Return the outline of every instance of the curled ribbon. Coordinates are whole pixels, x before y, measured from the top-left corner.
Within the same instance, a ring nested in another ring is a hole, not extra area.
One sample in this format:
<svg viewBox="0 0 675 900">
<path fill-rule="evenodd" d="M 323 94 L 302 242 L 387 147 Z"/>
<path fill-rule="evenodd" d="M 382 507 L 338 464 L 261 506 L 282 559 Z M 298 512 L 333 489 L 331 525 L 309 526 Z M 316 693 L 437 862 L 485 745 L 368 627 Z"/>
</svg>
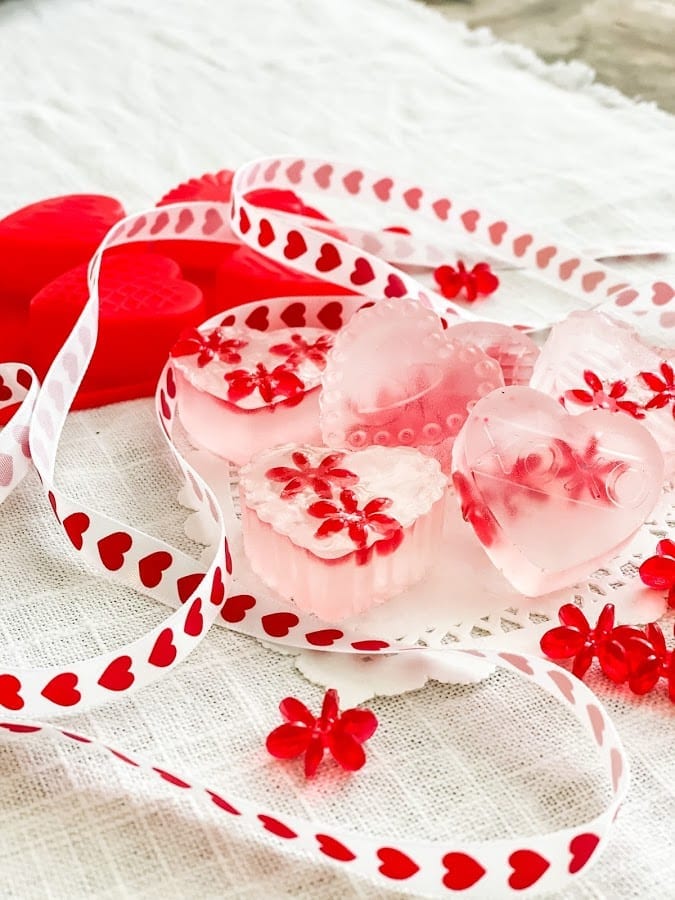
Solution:
<svg viewBox="0 0 675 900">
<path fill-rule="evenodd" d="M 65 419 L 92 356 L 98 329 L 98 281 L 103 254 L 115 245 L 154 239 L 232 241 L 232 232 L 271 258 L 371 296 L 413 296 L 445 316 L 468 316 L 464 310 L 430 291 L 371 252 L 287 216 L 253 206 L 245 196 L 257 187 L 299 188 L 368 200 L 470 233 L 508 261 L 529 264 L 537 277 L 583 296 L 588 303 L 625 318 L 638 315 L 642 330 L 672 327 L 668 302 L 614 281 L 610 272 L 483 210 L 367 170 L 317 160 L 271 159 L 245 165 L 235 176 L 231 209 L 219 203 L 182 203 L 142 212 L 115 225 L 92 258 L 88 273 L 90 297 L 41 386 L 28 366 L 15 363 L 0 365 L 0 406 L 20 405 L 0 437 L 0 500 L 5 499 L 26 473 L 32 459 L 57 522 L 76 551 L 101 572 L 174 608 L 164 622 L 130 645 L 67 666 L 22 671 L 0 670 L 0 707 L 11 715 L 0 722 L 2 735 L 13 738 L 40 735 L 94 747 L 185 792 L 192 792 L 230 815 L 273 834 L 288 844 L 390 885 L 404 883 L 409 890 L 436 895 L 459 890 L 486 897 L 557 888 L 584 869 L 606 844 L 612 823 L 629 785 L 628 763 L 619 736 L 600 703 L 584 684 L 547 660 L 508 652 L 444 648 L 443 652 L 474 655 L 511 671 L 542 689 L 570 710 L 597 748 L 612 791 L 604 812 L 582 825 L 534 837 L 454 844 L 405 838 L 392 842 L 342 828 L 319 829 L 316 824 L 262 811 L 244 799 L 225 798 L 184 775 L 173 774 L 94 739 L 35 720 L 104 703 L 161 678 L 192 651 L 215 621 L 242 633 L 292 646 L 351 653 L 424 651 L 420 647 L 396 644 L 340 629 L 322 627 L 313 617 L 279 607 L 267 598 L 248 605 L 226 594 L 232 568 L 226 533 L 226 519 L 210 487 L 182 457 L 172 438 L 176 415 L 176 383 L 170 360 L 160 377 L 155 398 L 156 413 L 168 447 L 202 515 L 210 517 L 217 535 L 210 563 L 202 566 L 175 548 L 68 498 L 54 483 L 55 458 Z M 335 329 L 364 302 L 362 297 L 342 297 L 339 301 L 315 297 L 305 305 L 316 322 Z M 228 325 L 264 310 L 265 328 L 284 325 L 285 301 L 268 301 L 228 311 Z M 547 265 L 540 253 L 549 246 Z"/>
</svg>

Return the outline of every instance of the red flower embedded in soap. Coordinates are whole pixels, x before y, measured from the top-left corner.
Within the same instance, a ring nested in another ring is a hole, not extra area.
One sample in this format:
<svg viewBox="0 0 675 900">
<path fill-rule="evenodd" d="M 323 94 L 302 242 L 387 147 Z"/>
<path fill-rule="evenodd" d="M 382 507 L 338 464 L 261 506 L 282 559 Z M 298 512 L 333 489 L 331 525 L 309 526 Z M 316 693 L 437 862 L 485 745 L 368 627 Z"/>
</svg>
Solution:
<svg viewBox="0 0 675 900">
<path fill-rule="evenodd" d="M 280 495 L 281 499 L 290 499 L 306 487 L 311 488 L 321 499 L 328 499 L 332 497 L 332 485 L 343 488 L 354 485 L 358 480 L 358 476 L 348 470 L 338 467 L 344 457 L 344 453 L 333 453 L 324 457 L 317 466 L 312 466 L 308 457 L 300 451 L 294 451 L 291 458 L 296 468 L 285 466 L 271 468 L 265 473 L 267 478 L 274 482 L 285 483 Z"/>
<path fill-rule="evenodd" d="M 197 364 L 201 368 L 216 358 L 225 363 L 234 364 L 241 362 L 242 357 L 239 351 L 247 346 L 248 342 L 240 339 L 223 339 L 221 329 L 216 329 L 206 336 L 196 329 L 189 329 L 182 334 L 172 349 L 171 356 L 176 357 L 198 354 Z"/>
<path fill-rule="evenodd" d="M 644 372 L 640 373 L 641 378 L 654 395 L 647 403 L 644 408 L 647 410 L 664 408 L 672 403 L 672 410 L 673 418 L 675 418 L 675 373 L 671 364 L 663 362 L 660 367 L 659 374 Z"/>
<path fill-rule="evenodd" d="M 636 418 L 644 418 L 645 414 L 636 402 L 624 399 L 628 389 L 624 381 L 603 382 L 598 375 L 590 370 L 585 370 L 583 374 L 584 381 L 588 389 L 574 389 L 565 391 L 561 398 L 561 402 L 571 401 L 597 409 L 605 409 L 612 412 L 623 411 Z"/>
<path fill-rule="evenodd" d="M 566 442 L 560 439 L 554 439 L 553 444 L 560 454 L 558 477 L 564 480 L 564 485 L 571 499 L 578 500 L 587 495 L 596 500 L 610 502 L 607 479 L 611 474 L 615 478 L 628 466 L 614 459 L 605 459 L 599 453 L 599 439 L 593 436 L 582 451 L 577 451 Z"/>
<path fill-rule="evenodd" d="M 299 334 L 292 334 L 289 342 L 274 345 L 270 347 L 270 352 L 277 355 L 286 357 L 286 364 L 292 367 L 296 367 L 305 360 L 312 361 L 318 368 L 323 368 L 326 363 L 326 355 L 333 345 L 333 337 L 329 335 L 322 335 L 313 343 L 309 343 Z"/>
<path fill-rule="evenodd" d="M 489 507 L 482 500 L 478 492 L 473 493 L 469 480 L 461 473 L 457 471 L 452 474 L 453 484 L 459 496 L 462 517 L 465 521 L 470 523 L 481 543 L 488 548 L 492 545 L 498 534 L 498 525 Z"/>
<path fill-rule="evenodd" d="M 266 746 L 270 754 L 281 759 L 290 759 L 305 755 L 305 776 L 310 777 L 315 774 L 327 750 L 341 767 L 349 771 L 357 771 L 364 765 L 366 758 L 362 744 L 375 734 L 378 724 L 376 716 L 370 710 L 348 709 L 341 713 L 339 709 L 339 698 L 336 690 L 330 688 L 325 695 L 320 716 L 316 718 L 302 702 L 292 697 L 285 698 L 280 704 L 279 709 L 285 722 L 273 730 L 267 737 Z"/>
<path fill-rule="evenodd" d="M 287 399 L 296 398 L 300 400 L 305 388 L 303 381 L 293 372 L 283 364 L 279 365 L 270 371 L 262 363 L 258 363 L 253 371 L 241 369 L 225 374 L 225 379 L 228 383 L 228 398 L 235 403 L 249 396 L 257 389 L 263 401 L 267 404 L 273 403 L 276 399 L 283 398 Z"/>
<path fill-rule="evenodd" d="M 669 607 L 675 608 L 675 541 L 665 539 L 658 542 L 656 549 L 656 555 L 648 558 L 641 565 L 639 571 L 640 578 L 648 587 L 658 590 L 667 590 Z"/>
<path fill-rule="evenodd" d="M 499 280 L 494 274 L 487 263 L 483 262 L 477 264 L 469 271 L 461 260 L 457 262 L 457 269 L 449 265 L 442 265 L 435 269 L 434 276 L 444 297 L 451 299 L 457 297 L 463 290 L 467 301 L 472 302 L 476 300 L 478 296 L 486 296 L 494 292 L 499 285 Z"/>
<path fill-rule="evenodd" d="M 392 544 L 388 548 L 391 552 L 399 546 L 402 539 L 402 525 L 394 518 L 382 512 L 392 506 L 392 500 L 388 498 L 376 498 L 371 500 L 360 510 L 357 496 L 352 491 L 346 488 L 340 492 L 339 501 L 340 505 L 333 501 L 321 500 L 310 505 L 307 510 L 310 515 L 323 521 L 315 533 L 316 538 L 323 539 L 346 529 L 349 537 L 358 548 L 366 548 L 369 532 L 380 535 L 383 541 Z"/>
</svg>

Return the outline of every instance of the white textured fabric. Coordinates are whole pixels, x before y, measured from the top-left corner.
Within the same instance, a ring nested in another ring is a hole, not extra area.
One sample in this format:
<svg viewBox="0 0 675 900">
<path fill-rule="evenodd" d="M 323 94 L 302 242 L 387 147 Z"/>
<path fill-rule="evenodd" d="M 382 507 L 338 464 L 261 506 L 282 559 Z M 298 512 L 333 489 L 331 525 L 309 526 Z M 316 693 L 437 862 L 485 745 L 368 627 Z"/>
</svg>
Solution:
<svg viewBox="0 0 675 900">
<path fill-rule="evenodd" d="M 585 244 L 635 240 L 675 241 L 672 177 L 675 125 L 669 116 L 593 86 L 584 66 L 547 68 L 522 50 L 495 45 L 486 34 L 471 35 L 408 0 L 204 0 L 133 3 L 129 0 L 9 0 L 0 6 L 0 214 L 49 194 L 99 190 L 121 197 L 130 210 L 148 204 L 183 178 L 273 152 L 315 153 L 382 164 L 490 197 L 491 204 Z M 333 769 L 307 786 L 294 765 L 278 764 L 264 753 L 264 735 L 279 722 L 275 704 L 289 692 L 316 706 L 321 695 L 294 670 L 293 659 L 216 628 L 193 656 L 168 678 L 131 698 L 68 721 L 69 726 L 206 780 L 212 787 L 257 798 L 272 811 L 305 814 L 391 836 L 409 829 L 422 836 L 494 837 L 572 824 L 598 811 L 605 794 L 576 726 L 540 696 L 502 674 L 475 686 L 429 685 L 423 690 L 371 703 L 382 721 L 365 771 L 350 779 Z M 16 898 L 142 898 L 382 897 L 383 890 L 291 855 L 286 845 L 242 832 L 211 810 L 183 801 L 178 792 L 74 747 L 25 741 L 0 747 L 0 896 Z M 152 602 L 95 577 L 78 563 L 52 526 L 35 480 L 30 478 L 0 511 L 3 535 L 0 619 L 1 660 L 9 665 L 49 665 L 124 644 L 164 615 Z M 633 787 L 605 856 L 564 898 L 669 897 L 675 878 L 671 825 L 675 811 L 672 709 L 661 692 L 640 700 L 594 680 L 632 755 Z M 59 463 L 62 487 L 198 555 L 185 537 L 174 474 L 157 436 L 148 401 L 71 415 Z M 628 264 L 633 277 L 675 276 L 674 257 Z"/>
</svg>

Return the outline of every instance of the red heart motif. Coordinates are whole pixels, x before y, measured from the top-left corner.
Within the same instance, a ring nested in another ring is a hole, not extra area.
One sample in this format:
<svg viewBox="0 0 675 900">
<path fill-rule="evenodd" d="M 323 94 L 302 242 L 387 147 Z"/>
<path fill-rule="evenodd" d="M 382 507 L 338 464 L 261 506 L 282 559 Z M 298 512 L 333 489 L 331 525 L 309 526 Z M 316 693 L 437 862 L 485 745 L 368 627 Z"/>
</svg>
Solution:
<svg viewBox="0 0 675 900">
<path fill-rule="evenodd" d="M 446 198 L 442 198 L 432 203 L 432 208 L 437 217 L 442 221 L 446 221 L 448 218 L 449 211 L 452 205 L 450 200 Z"/>
<path fill-rule="evenodd" d="M 184 625 L 184 631 L 188 636 L 196 637 L 200 635 L 204 627 L 204 620 L 201 612 L 202 602 L 201 598 L 195 598 L 188 612 Z"/>
<path fill-rule="evenodd" d="M 165 420 L 170 420 L 172 413 L 165 394 L 163 388 L 160 392 L 160 406 L 162 414 Z"/>
<path fill-rule="evenodd" d="M 11 388 L 5 383 L 4 378 L 0 375 L 0 401 L 7 401 L 12 398 L 13 392 Z"/>
<path fill-rule="evenodd" d="M 336 629 L 323 629 L 313 632 L 308 633 L 304 636 L 308 643 L 314 646 L 330 646 L 336 641 L 344 637 L 344 633 L 340 630 Z"/>
<path fill-rule="evenodd" d="M 106 568 L 111 571 L 116 571 L 122 568 L 125 562 L 124 557 L 131 547 L 133 542 L 131 536 L 125 532 L 115 532 L 99 540 L 97 544 L 99 554 L 101 561 Z"/>
<path fill-rule="evenodd" d="M 279 837 L 286 839 L 290 839 L 297 838 L 297 834 L 291 829 L 275 818 L 264 814 L 258 814 L 257 817 L 267 831 Z"/>
<path fill-rule="evenodd" d="M 405 296 L 407 292 L 405 285 L 401 278 L 395 274 L 391 274 L 388 276 L 387 285 L 384 291 L 385 296 L 389 298 L 400 297 Z"/>
<path fill-rule="evenodd" d="M 169 367 L 167 370 L 166 379 L 166 388 L 168 396 L 172 399 L 176 397 L 176 386 L 174 372 L 173 368 Z"/>
<path fill-rule="evenodd" d="M 623 761 L 620 753 L 617 748 L 612 748 L 610 754 L 612 779 L 613 789 L 615 793 L 618 789 L 620 779 L 623 773 Z"/>
<path fill-rule="evenodd" d="M 562 263 L 559 268 L 559 275 L 562 280 L 568 280 L 572 275 L 575 270 L 580 266 L 580 259 L 570 259 Z"/>
<path fill-rule="evenodd" d="M 4 454 L 0 454 L 0 486 L 5 487 L 9 485 L 12 481 L 14 473 L 14 465 L 12 456 L 2 453 Z"/>
<path fill-rule="evenodd" d="M 256 330 L 265 331 L 269 328 L 268 314 L 269 310 L 267 306 L 258 306 L 249 315 L 245 321 L 245 324 L 249 327 Z"/>
<path fill-rule="evenodd" d="M 422 189 L 417 188 L 412 188 L 403 193 L 403 199 L 408 207 L 413 210 L 418 210 L 420 206 L 420 202 L 423 195 Z"/>
<path fill-rule="evenodd" d="M 263 218 L 260 221 L 258 239 L 257 238 L 259 246 L 266 247 L 274 241 L 276 236 L 269 221 Z"/>
<path fill-rule="evenodd" d="M 616 297 L 614 301 L 616 305 L 621 307 L 626 306 L 633 302 L 639 295 L 637 291 L 632 289 L 628 289 L 623 291 Z"/>
<path fill-rule="evenodd" d="M 379 867 L 379 872 L 386 877 L 397 880 L 405 880 L 413 876 L 420 868 L 408 855 L 394 848 L 385 847 L 378 850 L 377 855 L 382 864 Z"/>
<path fill-rule="evenodd" d="M 175 231 L 177 234 L 181 234 L 190 228 L 194 221 L 194 215 L 189 209 L 183 209 L 180 213 L 175 227 Z"/>
<path fill-rule="evenodd" d="M 480 218 L 480 213 L 476 210 L 468 210 L 461 215 L 460 218 L 466 230 L 473 233 L 476 230 L 477 224 Z"/>
<path fill-rule="evenodd" d="M 83 534 L 87 531 L 90 526 L 90 518 L 84 513 L 73 513 L 63 520 L 62 525 L 68 537 L 72 544 L 77 550 L 81 550 L 83 545 Z"/>
<path fill-rule="evenodd" d="M 450 852 L 443 857 L 442 862 L 447 871 L 443 878 L 443 885 L 451 890 L 465 890 L 477 883 L 486 873 L 486 869 L 471 856 L 461 852 Z"/>
<path fill-rule="evenodd" d="M 586 273 L 582 278 L 582 287 L 585 292 L 592 292 L 606 277 L 605 272 L 595 271 L 594 272 Z"/>
<path fill-rule="evenodd" d="M 522 672 L 529 675 L 533 675 L 534 672 L 527 659 L 521 655 L 504 652 L 497 655 Z"/>
<path fill-rule="evenodd" d="M 549 245 L 538 250 L 536 254 L 536 263 L 539 268 L 544 269 L 548 266 L 553 257 L 557 254 L 557 247 Z"/>
<path fill-rule="evenodd" d="M 57 509 L 56 497 L 52 491 L 48 491 L 48 500 L 53 511 L 55 517 L 60 523 L 60 518 Z"/>
<path fill-rule="evenodd" d="M 549 862 L 537 852 L 529 850 L 519 850 L 511 854 L 508 861 L 513 870 L 508 880 L 509 885 L 515 890 L 522 890 L 531 887 L 540 879 L 550 866 Z"/>
<path fill-rule="evenodd" d="M 62 361 L 64 369 L 71 384 L 76 382 L 78 375 L 78 364 L 76 356 L 73 353 L 69 352 L 63 356 Z"/>
<path fill-rule="evenodd" d="M 283 252 L 284 255 L 287 259 L 292 260 L 296 259 L 306 253 L 307 247 L 305 240 L 299 232 L 295 230 L 291 230 L 287 236 L 287 242 Z"/>
<path fill-rule="evenodd" d="M 158 215 L 150 229 L 150 234 L 154 236 L 158 234 L 165 229 L 168 224 L 169 224 L 170 218 L 167 212 L 163 211 Z"/>
<path fill-rule="evenodd" d="M 328 189 L 330 186 L 330 181 L 334 170 L 332 165 L 324 164 L 317 169 L 314 173 L 314 178 L 318 186 L 324 189 Z"/>
<path fill-rule="evenodd" d="M 24 705 L 24 701 L 20 695 L 21 683 L 16 677 L 8 674 L 4 674 L 0 676 L 0 705 L 10 710 L 15 711 L 22 709 Z"/>
<path fill-rule="evenodd" d="M 245 209 L 241 207 L 239 218 L 239 229 L 242 234 L 246 234 L 251 228 L 251 223 Z"/>
<path fill-rule="evenodd" d="M 350 275 L 350 279 L 353 284 L 360 286 L 368 283 L 374 280 L 375 276 L 374 272 L 369 262 L 364 257 L 360 257 L 355 260 L 354 269 Z"/>
<path fill-rule="evenodd" d="M 284 323 L 290 327 L 301 327 L 305 326 L 306 322 L 305 316 L 306 308 L 305 304 L 301 302 L 296 302 L 291 304 L 282 311 L 280 317 Z"/>
<path fill-rule="evenodd" d="M 18 370 L 16 377 L 17 383 L 22 387 L 27 390 L 31 387 L 33 381 L 33 377 L 30 372 L 22 368 Z"/>
<path fill-rule="evenodd" d="M 363 179 L 363 172 L 354 169 L 343 178 L 343 182 L 348 192 L 354 195 L 359 193 L 361 187 L 361 183 Z"/>
<path fill-rule="evenodd" d="M 205 576 L 201 573 L 196 573 L 184 576 L 176 580 L 176 585 L 179 598 L 181 603 L 185 603 L 200 586 Z"/>
<path fill-rule="evenodd" d="M 219 212 L 215 208 L 211 208 L 206 211 L 204 223 L 202 226 L 202 233 L 206 236 L 210 235 L 214 233 L 224 225 L 223 220 Z"/>
<path fill-rule="evenodd" d="M 294 628 L 299 622 L 298 616 L 293 613 L 285 612 L 279 612 L 266 615 L 261 618 L 261 623 L 264 630 L 270 636 L 279 638 L 287 636 L 291 628 Z"/>
<path fill-rule="evenodd" d="M 60 733 L 65 737 L 76 742 L 87 744 L 92 743 L 91 739 L 68 731 L 62 730 Z"/>
<path fill-rule="evenodd" d="M 256 604 L 255 598 L 250 595 L 244 594 L 230 596 L 226 601 L 221 613 L 222 618 L 227 622 L 234 624 L 243 621 L 248 610 L 252 609 Z"/>
<path fill-rule="evenodd" d="M 135 677 L 131 671 L 132 659 L 129 655 L 124 655 L 112 661 L 107 667 L 99 679 L 98 684 L 107 689 L 113 691 L 123 691 L 129 688 L 135 680 Z"/>
<path fill-rule="evenodd" d="M 56 676 L 48 682 L 41 692 L 42 695 L 51 702 L 57 705 L 67 707 L 76 705 L 81 699 L 81 692 L 77 690 L 78 678 L 74 673 L 66 672 Z"/>
<path fill-rule="evenodd" d="M 177 652 L 176 646 L 173 643 L 173 632 L 171 628 L 166 628 L 160 632 L 154 644 L 148 659 L 148 662 L 154 666 L 163 668 L 171 665 L 176 658 Z"/>
<path fill-rule="evenodd" d="M 670 285 L 664 282 L 654 282 L 652 286 L 653 291 L 652 300 L 653 304 L 658 306 L 668 304 L 675 296 L 675 289 Z"/>
<path fill-rule="evenodd" d="M 110 753 L 123 762 L 134 767 L 138 767 L 139 763 L 136 762 L 113 748 L 107 747 Z"/>
<path fill-rule="evenodd" d="M 508 227 L 506 222 L 502 221 L 498 221 L 489 225 L 488 232 L 491 242 L 496 245 L 501 244 Z"/>
<path fill-rule="evenodd" d="M 275 176 L 277 171 L 281 164 L 281 160 L 274 160 L 267 168 L 263 174 L 264 179 L 267 181 L 272 181 Z"/>
<path fill-rule="evenodd" d="M 341 265 L 342 261 L 341 257 L 337 249 L 333 244 L 327 242 L 321 245 L 320 255 L 317 259 L 315 265 L 317 270 L 321 272 L 329 272 Z"/>
<path fill-rule="evenodd" d="M 22 454 L 26 459 L 30 459 L 31 457 L 29 442 L 29 432 L 28 428 L 24 426 L 15 430 L 14 437 L 21 449 Z"/>
<path fill-rule="evenodd" d="M 589 719 L 593 732 L 596 741 L 599 746 L 603 745 L 604 739 L 605 721 L 600 709 L 594 704 L 587 704 L 587 711 Z"/>
<path fill-rule="evenodd" d="M 220 567 L 216 567 L 214 572 L 210 595 L 210 602 L 218 607 L 222 603 L 225 595 L 225 588 Z"/>
<path fill-rule="evenodd" d="M 562 671 L 556 670 L 550 670 L 548 673 L 549 677 L 559 690 L 563 696 L 571 705 L 575 705 L 576 701 L 574 690 L 574 686 L 569 676 Z"/>
<path fill-rule="evenodd" d="M 514 252 L 517 257 L 522 257 L 533 242 L 533 238 L 531 234 L 525 234 L 516 238 L 513 242 L 513 248 Z"/>
<path fill-rule="evenodd" d="M 186 789 L 191 787 L 191 785 L 174 775 L 160 768 L 153 767 L 153 771 L 157 773 L 162 779 L 175 786 Z"/>
<path fill-rule="evenodd" d="M 127 234 L 129 238 L 133 237 L 140 233 L 145 227 L 147 223 L 146 216 L 139 216 L 133 223 Z"/>
<path fill-rule="evenodd" d="M 377 198 L 383 202 L 389 201 L 394 182 L 391 178 L 382 178 L 373 185 L 373 190 Z"/>
<path fill-rule="evenodd" d="M 585 866 L 600 842 L 600 837 L 592 833 L 583 833 L 573 838 L 570 843 L 569 850 L 572 856 L 568 868 L 570 874 L 574 874 L 579 871 Z"/>
<path fill-rule="evenodd" d="M 0 723 L 0 727 L 8 731 L 15 733 L 33 733 L 41 731 L 42 727 L 24 725 L 11 723 Z"/>
<path fill-rule="evenodd" d="M 157 551 L 141 559 L 138 564 L 139 576 L 142 584 L 147 588 L 153 588 L 160 584 L 164 573 L 171 565 L 173 561 L 172 555 L 166 551 Z"/>
<path fill-rule="evenodd" d="M 231 575 L 233 570 L 232 558 L 227 538 L 225 538 L 224 545 L 225 568 L 228 575 Z"/>
<path fill-rule="evenodd" d="M 342 327 L 343 321 L 342 317 L 343 305 L 338 301 L 331 301 L 319 310 L 317 314 L 317 318 L 327 329 L 336 331 Z"/>
<path fill-rule="evenodd" d="M 301 180 L 303 171 L 305 167 L 305 162 L 302 160 L 298 160 L 291 164 L 286 170 L 286 175 L 289 181 L 294 184 L 298 184 Z"/>
<path fill-rule="evenodd" d="M 351 645 L 353 649 L 365 652 L 376 652 L 387 648 L 391 645 L 385 641 L 379 640 L 364 640 L 353 642 Z"/>
<path fill-rule="evenodd" d="M 348 862 L 356 859 L 356 855 L 343 844 L 339 841 L 327 835 L 321 834 L 315 835 L 320 852 L 331 858 L 339 861 Z"/>
<path fill-rule="evenodd" d="M 207 789 L 207 793 L 210 797 L 212 801 L 216 806 L 232 815 L 242 815 L 239 811 L 217 794 Z"/>
</svg>

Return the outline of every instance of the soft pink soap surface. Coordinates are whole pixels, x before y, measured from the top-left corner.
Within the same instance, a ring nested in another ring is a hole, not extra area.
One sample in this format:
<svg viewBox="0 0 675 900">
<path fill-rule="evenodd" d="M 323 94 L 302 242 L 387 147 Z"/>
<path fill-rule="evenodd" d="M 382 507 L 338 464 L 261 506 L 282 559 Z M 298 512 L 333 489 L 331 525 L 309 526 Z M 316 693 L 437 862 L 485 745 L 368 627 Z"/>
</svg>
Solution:
<svg viewBox="0 0 675 900">
<path fill-rule="evenodd" d="M 663 457 L 653 437 L 635 420 L 598 410 L 572 417 L 553 399 L 528 387 L 512 386 L 492 394 L 475 406 L 453 448 L 453 478 L 466 519 L 471 523 L 491 560 L 518 590 L 533 597 L 575 583 L 617 553 L 643 523 L 658 501 L 664 477 Z"/>
<path fill-rule="evenodd" d="M 529 385 L 535 363 L 541 351 L 530 337 L 517 329 L 507 325 L 491 322 L 464 322 L 449 327 L 446 332 L 446 338 L 475 346 L 497 361 L 502 371 L 505 385 Z"/>
</svg>

